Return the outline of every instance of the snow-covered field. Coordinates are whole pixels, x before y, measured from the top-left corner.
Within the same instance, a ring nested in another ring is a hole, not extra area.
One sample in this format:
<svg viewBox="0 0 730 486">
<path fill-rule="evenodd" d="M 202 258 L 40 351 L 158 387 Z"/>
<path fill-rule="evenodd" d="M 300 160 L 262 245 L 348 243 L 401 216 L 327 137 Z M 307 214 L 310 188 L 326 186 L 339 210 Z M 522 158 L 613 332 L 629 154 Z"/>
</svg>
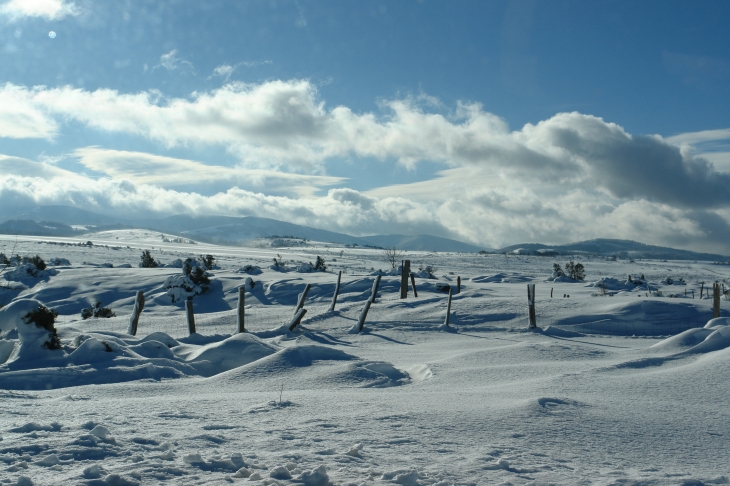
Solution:
<svg viewBox="0 0 730 486">
<path fill-rule="evenodd" d="M 362 333 L 352 332 L 379 269 L 389 270 L 377 250 L 333 246 L 269 250 L 167 242 L 155 231 L 125 230 L 76 238 L 0 237 L 0 253 L 67 259 L 34 276 L 19 276 L 12 266 L 0 276 L 0 364 L 0 482 L 8 484 L 78 484 L 101 485 L 152 484 L 647 484 L 727 484 L 730 480 L 730 392 L 730 318 L 710 321 L 712 300 L 698 294 L 716 281 L 727 284 L 730 266 L 680 261 L 635 261 L 579 258 L 586 268 L 586 282 L 551 281 L 552 263 L 567 263 L 550 257 L 462 254 L 408 253 L 413 272 L 432 265 L 436 279 L 416 278 L 418 298 L 399 299 L 400 276 L 384 276 Z M 209 291 L 193 298 L 197 333 L 189 337 L 183 299 L 174 302 L 163 284 L 169 276 L 182 274 L 180 267 L 137 268 L 143 248 L 164 265 L 207 253 L 217 257 Z M 59 313 L 56 323 L 62 349 L 48 350 L 40 347 L 36 329 L 29 333 L 22 318 L 35 304 L 33 298 Z M 126 334 L 136 291 L 144 291 L 145 303 L 136 337 Z M 238 288 L 248 281 L 245 334 L 235 334 Z M 536 283 L 538 330 L 527 331 L 527 283 Z M 287 330 L 300 292 L 310 283 L 303 324 L 292 332 Z M 81 319 L 81 311 L 98 301 L 111 308 L 117 317 Z M 440 290 L 461 276 L 461 293 L 453 295 L 449 328 L 445 327 L 447 295 Z M 301 273 L 294 268 L 323 256 L 329 272 Z M 335 312 L 328 311 L 339 269 L 344 273 Z M 285 271 L 271 267 L 274 258 L 285 263 Z M 246 265 L 260 266 L 261 272 L 243 270 Z M 728 301 L 722 300 L 722 315 L 726 317 Z"/>
</svg>

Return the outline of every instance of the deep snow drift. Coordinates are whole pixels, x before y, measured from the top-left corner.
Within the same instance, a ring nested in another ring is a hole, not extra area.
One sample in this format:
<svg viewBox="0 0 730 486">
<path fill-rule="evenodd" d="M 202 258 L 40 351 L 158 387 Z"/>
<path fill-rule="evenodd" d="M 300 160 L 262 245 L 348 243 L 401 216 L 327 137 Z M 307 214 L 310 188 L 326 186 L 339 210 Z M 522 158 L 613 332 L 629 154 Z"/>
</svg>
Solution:
<svg viewBox="0 0 730 486">
<path fill-rule="evenodd" d="M 33 278 L 4 272 L 0 278 L 0 390 L 3 426 L 0 430 L 0 481 L 9 484 L 402 484 L 725 484 L 729 482 L 730 432 L 726 385 L 730 369 L 730 317 L 711 320 L 711 300 L 699 291 L 729 276 L 728 266 L 682 262 L 585 260 L 587 282 L 551 282 L 552 257 L 410 253 L 418 297 L 399 298 L 400 276 L 381 261 L 378 251 L 329 247 L 269 251 L 196 245 L 164 241 L 159 234 L 109 233 L 89 246 L 29 239 L 19 241 L 16 252 L 60 259 L 51 274 Z M 180 272 L 174 261 L 206 253 L 215 254 L 219 268 L 210 271 L 209 290 L 192 297 L 197 333 L 189 336 L 183 300 L 172 299 L 164 282 Z M 60 349 L 47 349 L 48 331 L 28 322 L 27 314 L 41 304 L 60 313 L 55 323 Z M 536 283 L 538 330 L 527 330 L 526 283 Z M 145 302 L 136 337 L 125 334 L 137 291 L 144 291 Z M 376 273 L 383 275 L 362 333 L 351 333 L 371 292 Z M 304 320 L 292 331 L 288 330 L 299 296 L 309 283 Z M 83 319 L 80 312 L 98 302 L 111 308 L 117 317 Z M 238 293 L 245 286 L 245 333 L 236 334 Z M 141 249 L 150 249 L 157 260 L 170 266 L 138 268 Z M 300 272 L 319 255 L 327 261 L 329 272 Z M 339 269 L 344 271 L 335 310 L 329 310 Z M 449 327 L 444 326 L 449 288 L 453 291 Z M 643 275 L 648 286 L 625 282 Z M 457 276 L 461 276 L 461 292 L 456 294 Z"/>
</svg>

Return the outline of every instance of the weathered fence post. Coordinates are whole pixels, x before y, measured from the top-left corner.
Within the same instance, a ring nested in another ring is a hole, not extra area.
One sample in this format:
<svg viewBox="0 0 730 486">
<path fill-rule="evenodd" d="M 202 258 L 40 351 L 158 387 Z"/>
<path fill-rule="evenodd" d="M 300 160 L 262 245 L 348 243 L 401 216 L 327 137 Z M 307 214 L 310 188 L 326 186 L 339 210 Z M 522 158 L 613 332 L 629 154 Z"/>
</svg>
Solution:
<svg viewBox="0 0 730 486">
<path fill-rule="evenodd" d="M 245 285 L 239 287 L 238 303 L 237 310 L 238 329 L 238 333 L 242 333 L 245 332 Z"/>
<path fill-rule="evenodd" d="M 703 297 L 704 286 L 704 282 L 701 283 L 700 295 L 700 299 L 704 298 Z"/>
<path fill-rule="evenodd" d="M 692 291 L 692 299 L 696 298 L 694 296 L 694 289 L 692 289 L 691 293 Z"/>
<path fill-rule="evenodd" d="M 290 322 L 289 329 L 289 331 L 292 331 L 300 324 L 303 317 L 306 314 L 307 310 L 303 308 L 300 308 L 296 313 Z"/>
<path fill-rule="evenodd" d="M 448 327 L 449 326 L 450 318 L 450 313 L 452 298 L 452 290 L 453 289 L 449 288 L 448 300 L 447 307 L 447 311 L 444 324 Z"/>
<path fill-rule="evenodd" d="M 337 282 L 336 284 L 334 293 L 329 311 L 332 312 L 335 310 L 336 303 L 340 287 L 340 284 L 342 272 L 341 269 L 338 274 Z"/>
<path fill-rule="evenodd" d="M 461 285 L 461 277 L 459 276 L 457 276 L 457 292 L 455 293 L 459 294 L 460 293 Z"/>
<path fill-rule="evenodd" d="M 553 288 L 551 288 L 551 298 L 553 298 Z"/>
<path fill-rule="evenodd" d="M 713 288 L 713 318 L 717 318 L 720 317 L 720 283 L 714 283 Z"/>
<path fill-rule="evenodd" d="M 190 335 L 196 333 L 196 329 L 195 325 L 193 305 L 192 299 L 185 300 L 185 304 L 188 326 Z"/>
<path fill-rule="evenodd" d="M 410 260 L 403 260 L 401 270 L 402 270 L 401 281 L 401 294 L 400 299 L 407 299 L 408 287 L 408 277 L 410 273 Z"/>
<path fill-rule="evenodd" d="M 371 301 L 369 300 L 367 301 L 366 301 L 365 305 L 360 314 L 358 321 L 358 332 L 362 332 L 367 314 L 371 305 Z"/>
<path fill-rule="evenodd" d="M 306 284 L 304 290 L 299 296 L 296 308 L 294 312 L 295 316 L 299 310 L 303 308 L 305 301 L 307 295 L 310 289 L 311 284 Z"/>
<path fill-rule="evenodd" d="M 417 290 L 415 282 L 415 278 L 413 273 L 410 273 L 410 278 L 414 294 L 414 297 L 418 298 Z"/>
<path fill-rule="evenodd" d="M 528 301 L 529 309 L 529 328 L 536 328 L 535 298 L 535 284 L 527 284 Z"/>
<path fill-rule="evenodd" d="M 375 303 L 377 293 L 379 286 L 380 281 L 382 276 L 378 275 L 377 275 L 372 287 L 371 291 L 371 295 L 369 299 L 368 299 L 371 303 Z"/>
<path fill-rule="evenodd" d="M 137 291 L 136 293 L 135 302 L 132 314 L 130 317 L 130 320 L 128 328 L 128 334 L 135 336 L 137 331 L 140 314 L 141 314 L 144 307 L 144 295 L 142 291 Z"/>
</svg>

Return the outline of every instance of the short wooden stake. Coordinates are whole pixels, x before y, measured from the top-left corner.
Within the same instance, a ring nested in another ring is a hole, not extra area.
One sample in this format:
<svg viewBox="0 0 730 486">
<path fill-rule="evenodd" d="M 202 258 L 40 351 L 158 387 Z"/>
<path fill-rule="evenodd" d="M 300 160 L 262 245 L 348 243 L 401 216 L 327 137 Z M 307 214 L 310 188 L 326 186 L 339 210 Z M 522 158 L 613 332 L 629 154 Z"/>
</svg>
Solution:
<svg viewBox="0 0 730 486">
<path fill-rule="evenodd" d="M 341 269 L 338 274 L 337 282 L 336 284 L 334 293 L 329 311 L 332 312 L 335 310 L 336 303 L 340 287 L 342 273 Z"/>
<path fill-rule="evenodd" d="M 371 301 L 367 300 L 369 301 L 366 301 L 365 305 L 360 314 L 358 321 L 358 332 L 362 332 L 367 315 L 368 312 L 371 305 Z"/>
<path fill-rule="evenodd" d="M 694 290 L 692 289 L 691 293 L 692 291 L 692 299 L 696 298 L 694 296 Z"/>
<path fill-rule="evenodd" d="M 527 284 L 528 301 L 529 309 L 529 328 L 536 328 L 535 298 L 535 284 Z"/>
<path fill-rule="evenodd" d="M 551 298 L 553 298 L 553 288 L 551 288 Z"/>
<path fill-rule="evenodd" d="M 401 294 L 400 299 L 407 299 L 408 289 L 408 277 L 410 273 L 410 260 L 403 260 L 401 270 L 402 270 L 401 281 Z"/>
<path fill-rule="evenodd" d="M 238 303 L 237 310 L 238 329 L 238 333 L 242 333 L 245 332 L 245 285 L 239 287 Z"/>
<path fill-rule="evenodd" d="M 136 291 L 135 302 L 132 314 L 130 317 L 130 320 L 128 328 L 128 335 L 136 336 L 138 326 L 139 318 L 141 314 L 144 307 L 144 294 L 140 291 Z"/>
<path fill-rule="evenodd" d="M 381 275 L 377 275 L 372 287 L 371 291 L 371 295 L 369 299 L 368 299 L 371 303 L 375 303 L 376 298 L 379 285 L 381 279 Z"/>
<path fill-rule="evenodd" d="M 190 335 L 196 333 L 195 321 L 194 316 L 193 303 L 191 299 L 186 300 L 185 304 L 187 319 L 189 330 Z"/>
<path fill-rule="evenodd" d="M 457 276 L 457 292 L 455 293 L 459 294 L 460 293 L 461 285 L 461 280 L 460 276 Z"/>
<path fill-rule="evenodd" d="M 304 290 L 299 296 L 296 308 L 294 312 L 296 314 L 299 310 L 303 308 L 305 301 L 307 295 L 310 289 L 311 284 L 306 284 Z"/>
<path fill-rule="evenodd" d="M 700 299 L 704 298 L 703 297 L 704 285 L 704 283 L 701 284 L 700 295 Z"/>
<path fill-rule="evenodd" d="M 415 281 L 414 274 L 412 273 L 410 273 L 410 278 L 414 294 L 414 297 L 418 297 Z"/>
<path fill-rule="evenodd" d="M 303 317 L 306 314 L 307 310 L 303 308 L 302 308 L 300 309 L 299 309 L 290 322 L 289 329 L 289 331 L 292 331 L 300 324 Z"/>
<path fill-rule="evenodd" d="M 447 307 L 447 311 L 444 323 L 444 325 L 448 327 L 449 326 L 450 318 L 450 313 L 452 298 L 452 290 L 453 289 L 449 288 L 448 300 Z"/>
<path fill-rule="evenodd" d="M 713 318 L 720 318 L 720 286 L 717 282 L 713 286 Z"/>
</svg>

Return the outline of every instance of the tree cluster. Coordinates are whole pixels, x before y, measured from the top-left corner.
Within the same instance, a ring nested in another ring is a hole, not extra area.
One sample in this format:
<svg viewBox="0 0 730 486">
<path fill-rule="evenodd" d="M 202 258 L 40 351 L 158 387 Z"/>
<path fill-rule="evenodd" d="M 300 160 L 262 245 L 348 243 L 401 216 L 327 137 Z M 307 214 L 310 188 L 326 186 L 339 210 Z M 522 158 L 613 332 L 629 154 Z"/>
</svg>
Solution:
<svg viewBox="0 0 730 486">
<path fill-rule="evenodd" d="M 580 263 L 575 263 L 571 260 L 565 264 L 565 271 L 561 268 L 560 264 L 554 262 L 553 268 L 553 272 L 557 275 L 555 277 L 566 276 L 574 280 L 582 281 L 585 277 L 585 270 L 584 266 Z"/>
</svg>

